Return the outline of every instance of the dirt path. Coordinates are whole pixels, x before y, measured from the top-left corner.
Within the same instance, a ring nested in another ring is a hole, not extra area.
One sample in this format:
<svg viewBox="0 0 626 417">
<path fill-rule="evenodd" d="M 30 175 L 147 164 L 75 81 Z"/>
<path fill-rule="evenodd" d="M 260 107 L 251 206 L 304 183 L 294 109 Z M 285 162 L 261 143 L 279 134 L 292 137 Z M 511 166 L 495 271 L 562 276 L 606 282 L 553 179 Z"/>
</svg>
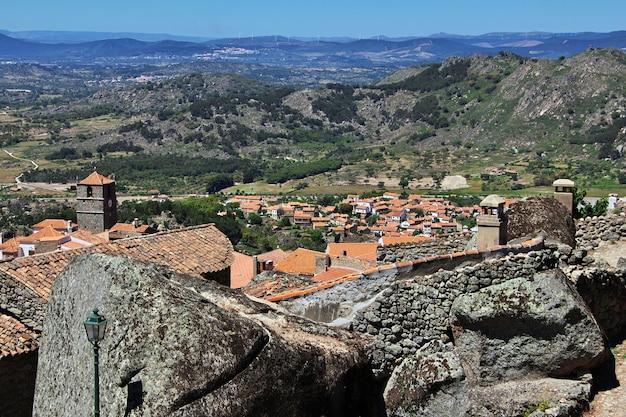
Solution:
<svg viewBox="0 0 626 417">
<path fill-rule="evenodd" d="M 619 386 L 609 390 L 600 392 L 595 396 L 590 405 L 590 410 L 582 415 L 585 417 L 626 417 L 626 341 L 612 349 L 616 362 L 616 375 L 619 382 Z"/>
</svg>

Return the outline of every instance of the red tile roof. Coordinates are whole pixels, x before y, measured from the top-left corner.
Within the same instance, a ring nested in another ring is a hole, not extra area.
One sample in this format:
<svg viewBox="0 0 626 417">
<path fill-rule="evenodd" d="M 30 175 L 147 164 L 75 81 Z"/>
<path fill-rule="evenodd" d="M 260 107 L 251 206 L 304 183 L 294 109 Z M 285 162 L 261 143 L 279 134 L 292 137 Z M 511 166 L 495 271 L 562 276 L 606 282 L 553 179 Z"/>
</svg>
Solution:
<svg viewBox="0 0 626 417">
<path fill-rule="evenodd" d="M 44 299 L 48 299 L 54 279 L 67 265 L 73 257 L 86 253 L 99 252 L 130 257 L 141 261 L 155 263 L 167 266 L 179 272 L 197 276 L 226 269 L 233 263 L 233 249 L 229 239 L 214 226 L 214 224 L 197 226 L 133 238 L 122 239 L 80 249 L 16 258 L 10 261 L 0 262 L 0 271 L 4 272 L 31 289 Z"/>
<path fill-rule="evenodd" d="M 54 239 L 58 239 L 65 236 L 65 235 L 59 232 L 51 226 L 48 226 L 33 234 L 22 239 L 21 240 L 22 243 L 31 243 L 44 240 Z"/>
<path fill-rule="evenodd" d="M 371 260 L 376 261 L 376 252 L 379 245 L 378 243 L 329 243 L 327 247 L 327 253 L 332 256 L 345 256 L 353 258 Z"/>
<path fill-rule="evenodd" d="M 15 318 L 4 314 L 0 314 L 0 358 L 8 356 L 13 356 L 33 349 L 36 345 L 37 333 L 23 324 Z"/>
<path fill-rule="evenodd" d="M 399 244 L 412 243 L 423 242 L 428 240 L 432 238 L 424 236 L 401 236 L 397 237 L 383 236 L 382 238 L 382 242 L 384 246 Z"/>
<path fill-rule="evenodd" d="M 120 231 L 131 231 L 139 233 L 143 233 L 147 231 L 151 227 L 148 225 L 138 225 L 136 226 L 130 223 L 115 223 L 109 230 L 109 232 Z"/>
<path fill-rule="evenodd" d="M 292 252 L 286 252 L 280 248 L 261 254 L 257 255 L 258 262 L 272 261 L 275 266 L 277 264 L 288 257 Z"/>
<path fill-rule="evenodd" d="M 71 237 L 80 240 L 90 243 L 94 245 L 107 242 L 109 241 L 108 232 L 94 233 L 86 229 L 78 229 L 78 230 L 70 234 Z"/>
<path fill-rule="evenodd" d="M 104 176 L 96 171 L 94 171 L 87 177 L 78 183 L 80 185 L 100 185 L 109 184 L 115 182 L 115 181 Z"/>
<path fill-rule="evenodd" d="M 331 267 L 326 270 L 318 274 L 313 277 L 313 281 L 318 282 L 332 281 L 343 277 L 353 275 L 359 272 L 355 270 L 347 268 Z"/>
<path fill-rule="evenodd" d="M 231 288 L 241 288 L 247 285 L 254 278 L 254 268 L 252 256 L 245 255 L 238 252 L 233 252 L 234 257 L 234 261 L 231 267 L 230 282 Z"/>
<path fill-rule="evenodd" d="M 18 238 L 14 237 L 4 242 L 0 245 L 0 251 L 2 251 L 3 257 L 10 256 L 17 256 L 19 252 L 20 245 L 20 241 L 23 237 Z"/>
<path fill-rule="evenodd" d="M 50 226 L 57 230 L 68 230 L 68 220 L 60 219 L 45 219 L 40 222 L 32 226 L 32 229 L 36 230 L 38 229 L 42 229 L 46 227 Z M 71 230 L 77 228 L 77 224 L 69 221 Z"/>
<path fill-rule="evenodd" d="M 285 259 L 277 264 L 274 269 L 277 271 L 293 274 L 302 274 L 311 276 L 315 274 L 315 259 L 318 257 L 325 257 L 325 253 L 310 250 L 302 248 L 298 248 Z"/>
</svg>

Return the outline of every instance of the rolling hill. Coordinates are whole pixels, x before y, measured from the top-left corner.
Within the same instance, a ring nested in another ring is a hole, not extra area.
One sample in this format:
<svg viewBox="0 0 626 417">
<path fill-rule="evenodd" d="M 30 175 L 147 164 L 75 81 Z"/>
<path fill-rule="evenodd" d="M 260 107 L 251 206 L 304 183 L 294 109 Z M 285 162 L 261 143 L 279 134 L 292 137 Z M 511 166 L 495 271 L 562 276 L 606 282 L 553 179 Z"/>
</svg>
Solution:
<svg viewBox="0 0 626 417">
<path fill-rule="evenodd" d="M 27 151 L 30 157 L 49 160 L 50 169 L 30 175 L 43 180 L 74 178 L 97 163 L 99 171 L 112 172 L 138 187 L 200 191 L 218 176 L 225 176 L 236 182 L 262 182 L 325 187 L 356 184 L 397 188 L 403 179 L 413 181 L 429 176 L 438 181 L 446 174 L 459 174 L 480 180 L 483 191 L 521 189 L 530 186 L 549 185 L 554 178 L 566 175 L 587 186 L 617 187 L 624 179 L 625 155 L 626 53 L 614 48 L 602 49 L 591 47 L 579 54 L 554 60 L 530 58 L 507 52 L 491 55 L 477 54 L 404 69 L 374 83 L 358 86 L 334 83 L 312 89 L 272 85 L 237 75 L 198 73 L 152 79 L 139 85 L 101 89 L 84 99 L 53 105 L 44 105 L 19 113 L 23 126 L 11 135 L 47 139 Z M 516 179 L 485 172 L 517 171 Z M 0 137 L 7 143 L 10 135 Z"/>
</svg>

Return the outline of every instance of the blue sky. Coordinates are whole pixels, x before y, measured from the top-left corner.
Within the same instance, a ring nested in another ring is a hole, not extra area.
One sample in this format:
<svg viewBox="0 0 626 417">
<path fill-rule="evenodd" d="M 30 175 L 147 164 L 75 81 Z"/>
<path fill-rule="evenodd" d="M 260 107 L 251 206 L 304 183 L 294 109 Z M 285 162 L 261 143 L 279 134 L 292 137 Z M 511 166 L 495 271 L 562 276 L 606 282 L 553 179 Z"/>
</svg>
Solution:
<svg viewBox="0 0 626 417">
<path fill-rule="evenodd" d="M 0 29 L 12 31 L 43 30 L 158 33 L 214 38 L 274 35 L 318 37 L 342 36 L 367 38 L 382 35 L 394 37 L 407 36 L 423 36 L 441 32 L 465 35 L 474 35 L 492 32 L 581 32 L 585 31 L 606 32 L 626 29 L 626 0 L 620 0 L 501 0 L 314 0 L 148 0 L 56 0 L 15 0 L 5 1 L 0 10 Z"/>
</svg>

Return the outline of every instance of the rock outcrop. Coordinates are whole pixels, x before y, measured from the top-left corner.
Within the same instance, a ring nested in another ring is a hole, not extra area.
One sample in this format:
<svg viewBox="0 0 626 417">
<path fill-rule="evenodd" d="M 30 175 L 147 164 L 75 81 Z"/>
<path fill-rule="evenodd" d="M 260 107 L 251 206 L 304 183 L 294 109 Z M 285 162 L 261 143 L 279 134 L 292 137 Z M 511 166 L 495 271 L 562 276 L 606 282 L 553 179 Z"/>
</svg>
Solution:
<svg viewBox="0 0 626 417">
<path fill-rule="evenodd" d="M 519 379 L 538 376 L 565 377 L 589 371 L 605 361 L 608 353 L 603 335 L 585 303 L 561 271 L 554 270 L 534 275 L 533 280 L 515 279 L 483 289 L 475 293 L 462 295 L 456 298 L 451 309 L 451 319 L 456 351 L 471 379 L 481 383 Z"/>
<path fill-rule="evenodd" d="M 453 336 L 453 344 L 434 340 L 426 344 L 413 355 L 406 357 L 394 370 L 385 390 L 385 400 L 390 416 L 516 416 L 527 415 L 534 409 L 551 410 L 549 415 L 568 416 L 580 413 L 589 400 L 591 391 L 590 378 L 577 379 L 610 358 L 602 333 L 580 296 L 559 270 L 535 274 L 533 279 L 514 279 L 457 297 L 451 308 Z"/>
<path fill-rule="evenodd" d="M 571 214 L 564 205 L 552 197 L 542 196 L 538 196 L 514 202 L 505 213 L 507 221 L 507 241 L 510 241 L 534 234 L 539 231 L 544 231 L 548 238 L 572 247 L 576 245 L 575 238 L 576 230 L 574 221 Z"/>
<path fill-rule="evenodd" d="M 103 415 L 134 416 L 251 416 L 269 415 L 294 416 L 373 416 L 382 414 L 382 399 L 372 376 L 361 338 L 345 331 L 332 329 L 288 314 L 271 306 L 214 283 L 178 274 L 164 267 L 101 254 L 79 256 L 56 278 L 48 307 L 40 350 L 33 416 L 65 416 L 90 415 L 93 406 L 91 345 L 87 342 L 82 322 L 95 305 L 109 321 L 106 337 L 101 344 L 100 367 L 101 408 Z"/>
</svg>

